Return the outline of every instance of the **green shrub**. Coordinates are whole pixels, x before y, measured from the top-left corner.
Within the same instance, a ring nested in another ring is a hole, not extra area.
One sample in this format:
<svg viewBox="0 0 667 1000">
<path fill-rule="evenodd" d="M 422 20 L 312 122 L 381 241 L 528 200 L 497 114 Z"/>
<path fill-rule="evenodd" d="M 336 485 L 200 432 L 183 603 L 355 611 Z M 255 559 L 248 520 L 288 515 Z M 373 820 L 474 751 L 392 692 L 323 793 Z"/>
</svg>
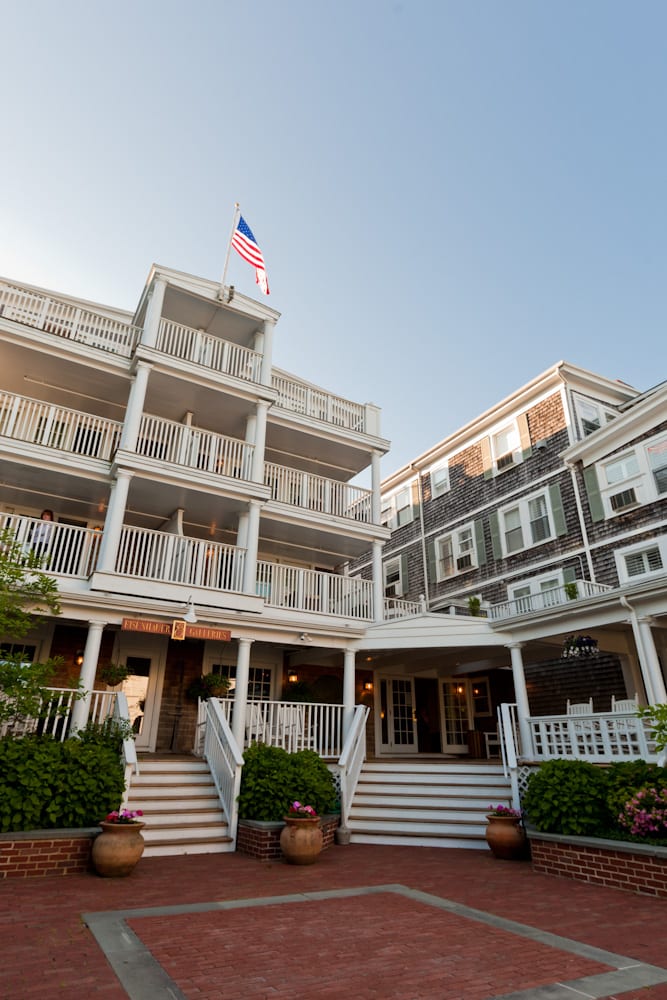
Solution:
<svg viewBox="0 0 667 1000">
<path fill-rule="evenodd" d="M 94 825 L 120 803 L 124 789 L 123 769 L 116 751 L 105 746 L 82 742 L 74 737 L 62 743 L 46 737 L 29 736 L 18 740 L 9 738 L 0 740 L 0 828 L 1 832 L 88 826 Z"/>
<path fill-rule="evenodd" d="M 607 805 L 607 776 L 604 770 L 588 762 L 573 760 L 554 760 L 542 764 L 539 769 L 530 776 L 523 804 L 530 822 L 540 831 L 576 835 L 599 835 L 610 822 L 610 816 Z"/>
<path fill-rule="evenodd" d="M 667 768 L 648 763 L 642 760 L 634 761 L 621 761 L 611 764 L 607 772 L 607 803 L 611 819 L 617 825 L 619 816 L 625 805 L 636 793 L 640 788 L 648 786 L 667 787 Z"/>
<path fill-rule="evenodd" d="M 291 802 L 295 800 L 312 806 L 320 814 L 332 811 L 336 803 L 336 794 L 333 776 L 319 756 L 312 751 L 306 750 L 291 754 L 281 748 L 257 743 L 244 752 L 245 765 L 243 769 L 239 801 L 239 814 L 241 818 L 262 821 L 278 821 L 283 818 Z"/>
<path fill-rule="evenodd" d="M 101 722 L 89 720 L 84 728 L 77 731 L 76 738 L 80 743 L 109 748 L 117 754 L 121 753 L 123 741 L 127 739 L 135 739 L 136 734 L 129 720 L 108 718 Z"/>
</svg>

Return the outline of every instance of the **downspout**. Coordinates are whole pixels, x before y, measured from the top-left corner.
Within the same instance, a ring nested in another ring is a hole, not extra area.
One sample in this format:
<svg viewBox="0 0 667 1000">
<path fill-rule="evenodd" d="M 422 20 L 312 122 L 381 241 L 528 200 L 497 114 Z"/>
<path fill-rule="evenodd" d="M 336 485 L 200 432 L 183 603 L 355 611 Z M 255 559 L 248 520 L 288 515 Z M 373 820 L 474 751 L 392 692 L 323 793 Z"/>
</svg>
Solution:
<svg viewBox="0 0 667 1000">
<path fill-rule="evenodd" d="M 565 465 L 569 470 L 571 475 L 577 511 L 582 532 L 584 548 L 591 582 L 596 582 L 590 548 L 590 544 L 583 511 L 579 490 L 579 486 L 574 463 L 565 460 Z"/>
<path fill-rule="evenodd" d="M 620 595 L 619 599 L 622 606 L 630 612 L 630 620 L 639 661 L 640 670 L 645 687 L 648 704 L 655 704 L 655 694 L 643 643 L 636 612 L 627 599 L 626 595 Z"/>
<path fill-rule="evenodd" d="M 425 530 L 423 512 L 423 496 L 421 475 L 414 463 L 410 463 L 410 468 L 417 473 L 420 525 L 420 534 L 424 587 L 424 594 L 422 595 L 424 605 L 423 610 L 428 611 L 430 604 L 428 573 L 428 564 L 426 555 L 425 538 Z"/>
</svg>

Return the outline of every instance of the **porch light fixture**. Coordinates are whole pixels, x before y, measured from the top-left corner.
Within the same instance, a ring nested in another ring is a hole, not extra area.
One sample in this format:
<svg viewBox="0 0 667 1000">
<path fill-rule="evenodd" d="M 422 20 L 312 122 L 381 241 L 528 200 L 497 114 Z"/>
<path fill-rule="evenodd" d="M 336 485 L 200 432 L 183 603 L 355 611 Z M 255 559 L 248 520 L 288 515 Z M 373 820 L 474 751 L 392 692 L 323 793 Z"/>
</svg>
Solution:
<svg viewBox="0 0 667 1000">
<path fill-rule="evenodd" d="M 190 624 L 193 624 L 197 622 L 197 617 L 194 606 L 193 601 L 191 595 L 188 601 L 188 603 L 186 612 L 183 617 L 183 620 Z"/>
<path fill-rule="evenodd" d="M 561 658 L 570 658 L 596 656 L 599 654 L 598 641 L 590 636 L 570 635 L 565 638 L 562 649 Z"/>
<path fill-rule="evenodd" d="M 298 674 L 294 672 L 292 672 L 288 674 L 288 682 L 291 683 L 297 683 L 298 681 Z"/>
<path fill-rule="evenodd" d="M 75 666 L 81 667 L 84 661 L 84 650 L 77 650 L 75 658 Z"/>
<path fill-rule="evenodd" d="M 366 681 L 364 684 L 364 690 L 367 692 L 372 692 L 373 690 L 373 682 L 371 681 Z"/>
<path fill-rule="evenodd" d="M 298 637 L 301 641 L 306 642 L 312 641 L 310 636 L 307 632 L 301 632 Z"/>
</svg>

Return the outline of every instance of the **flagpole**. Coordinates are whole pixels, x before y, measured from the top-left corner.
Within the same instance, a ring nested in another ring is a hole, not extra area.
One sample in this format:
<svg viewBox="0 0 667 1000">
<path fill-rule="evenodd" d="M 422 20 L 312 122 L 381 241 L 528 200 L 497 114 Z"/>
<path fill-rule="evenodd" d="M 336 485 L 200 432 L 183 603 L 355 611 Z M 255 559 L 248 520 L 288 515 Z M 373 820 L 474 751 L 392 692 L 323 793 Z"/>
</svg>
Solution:
<svg viewBox="0 0 667 1000">
<path fill-rule="evenodd" d="M 220 294 L 224 294 L 224 286 L 229 262 L 232 243 L 231 242 L 240 217 L 240 206 L 237 201 L 235 205 L 233 221 L 223 270 L 222 274 Z"/>
</svg>

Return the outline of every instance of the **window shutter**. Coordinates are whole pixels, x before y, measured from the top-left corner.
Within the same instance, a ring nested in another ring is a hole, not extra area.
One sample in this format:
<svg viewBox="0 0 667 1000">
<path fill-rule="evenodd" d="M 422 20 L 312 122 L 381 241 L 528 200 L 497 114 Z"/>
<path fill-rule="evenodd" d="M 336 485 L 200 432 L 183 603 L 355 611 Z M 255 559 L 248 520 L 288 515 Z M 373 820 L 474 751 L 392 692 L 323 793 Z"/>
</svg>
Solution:
<svg viewBox="0 0 667 1000">
<path fill-rule="evenodd" d="M 400 594 L 396 595 L 403 597 L 409 592 L 408 567 L 408 561 L 406 553 L 400 556 Z"/>
<path fill-rule="evenodd" d="M 477 558 L 477 562 L 480 566 L 486 563 L 487 559 L 486 554 L 483 519 L 479 519 L 474 522 L 475 542 Z"/>
<path fill-rule="evenodd" d="M 491 535 L 492 548 L 494 559 L 498 560 L 503 558 L 503 554 L 501 540 L 499 518 L 498 512 L 494 511 L 489 514 L 489 523 Z"/>
<path fill-rule="evenodd" d="M 488 479 L 492 478 L 493 473 L 490 438 L 486 437 L 480 441 L 484 479 Z"/>
<path fill-rule="evenodd" d="M 426 548 L 427 562 L 428 581 L 432 583 L 437 583 L 437 558 L 436 543 L 433 539 L 427 542 Z"/>
<path fill-rule="evenodd" d="M 418 480 L 412 484 L 411 491 L 412 489 L 412 516 L 413 520 L 418 518 L 420 514 L 420 485 Z"/>
<path fill-rule="evenodd" d="M 523 413 L 517 417 L 517 426 L 519 434 L 521 451 L 523 460 L 527 459 L 532 454 L 532 448 L 529 428 L 527 414 Z"/>
<path fill-rule="evenodd" d="M 605 516 L 598 481 L 596 470 L 594 466 L 590 466 L 583 469 L 583 477 L 588 499 L 592 522 L 604 520 Z"/>
<path fill-rule="evenodd" d="M 550 503 L 553 516 L 555 534 L 560 537 L 568 533 L 567 525 L 562 500 L 560 486 L 557 484 L 552 484 L 549 488 Z"/>
</svg>

